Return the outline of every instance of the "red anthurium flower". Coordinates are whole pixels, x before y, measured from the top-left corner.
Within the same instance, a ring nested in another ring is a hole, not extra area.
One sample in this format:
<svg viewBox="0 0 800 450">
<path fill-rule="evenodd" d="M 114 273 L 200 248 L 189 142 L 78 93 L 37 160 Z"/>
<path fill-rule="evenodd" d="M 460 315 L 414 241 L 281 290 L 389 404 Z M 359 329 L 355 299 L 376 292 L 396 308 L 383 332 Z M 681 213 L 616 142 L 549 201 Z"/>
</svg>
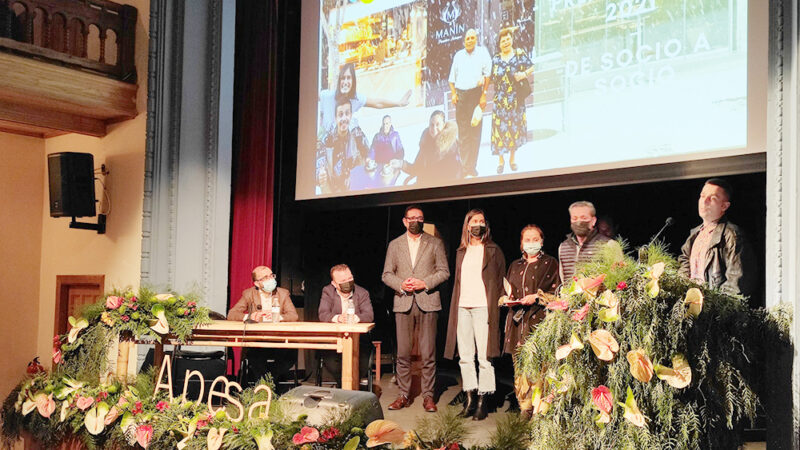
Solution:
<svg viewBox="0 0 800 450">
<path fill-rule="evenodd" d="M 86 410 L 87 409 L 93 404 L 95 400 L 93 397 L 89 397 L 79 396 L 77 400 L 76 401 L 76 406 L 82 411 Z"/>
<path fill-rule="evenodd" d="M 569 307 L 569 303 L 565 300 L 556 300 L 549 302 L 546 306 L 546 308 L 550 310 L 557 310 L 566 311 Z"/>
<path fill-rule="evenodd" d="M 292 440 L 295 445 L 301 445 L 306 443 L 310 443 L 317 442 L 320 436 L 319 432 L 316 428 L 305 426 L 300 431 L 293 436 Z"/>
<path fill-rule="evenodd" d="M 136 428 L 136 440 L 143 448 L 147 448 L 153 435 L 153 427 L 149 425 L 141 425 Z"/>
<path fill-rule="evenodd" d="M 579 286 L 585 291 L 587 291 L 598 288 L 603 282 L 605 278 L 605 273 L 598 276 L 591 278 L 582 278 L 577 281 Z"/>
<path fill-rule="evenodd" d="M 586 316 L 587 315 L 590 308 L 590 303 L 586 303 L 581 309 L 573 313 L 571 319 L 577 321 L 583 321 Z"/>
<path fill-rule="evenodd" d="M 613 396 L 608 388 L 605 385 L 601 385 L 591 391 L 592 401 L 595 406 L 599 410 L 607 414 L 610 413 L 613 407 Z"/>
<path fill-rule="evenodd" d="M 111 309 L 117 309 L 123 304 L 124 298 L 116 296 L 109 296 L 106 298 L 106 302 L 105 304 L 106 308 Z"/>
</svg>

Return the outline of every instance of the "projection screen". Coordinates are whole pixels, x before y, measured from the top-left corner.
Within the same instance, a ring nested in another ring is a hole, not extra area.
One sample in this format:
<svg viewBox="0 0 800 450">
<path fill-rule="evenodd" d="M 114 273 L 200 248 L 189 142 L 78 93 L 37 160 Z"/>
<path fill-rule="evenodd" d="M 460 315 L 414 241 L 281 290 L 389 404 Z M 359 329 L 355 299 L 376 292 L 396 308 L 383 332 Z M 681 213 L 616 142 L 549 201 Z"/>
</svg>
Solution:
<svg viewBox="0 0 800 450">
<path fill-rule="evenodd" d="M 301 54 L 296 199 L 312 199 L 497 182 L 726 157 L 764 152 L 767 49 L 767 8 L 741 0 L 703 2 L 689 0 L 303 0 L 302 9 Z"/>
</svg>

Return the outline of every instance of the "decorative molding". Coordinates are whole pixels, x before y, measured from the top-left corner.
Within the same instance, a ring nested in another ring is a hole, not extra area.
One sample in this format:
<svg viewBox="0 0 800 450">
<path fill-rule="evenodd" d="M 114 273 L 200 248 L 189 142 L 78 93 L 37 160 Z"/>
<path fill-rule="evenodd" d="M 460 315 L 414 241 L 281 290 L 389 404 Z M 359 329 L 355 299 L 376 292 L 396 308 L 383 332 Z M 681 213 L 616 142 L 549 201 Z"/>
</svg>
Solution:
<svg viewBox="0 0 800 450">
<path fill-rule="evenodd" d="M 173 286 L 175 279 L 175 254 L 177 226 L 177 195 L 178 153 L 180 145 L 180 108 L 182 75 L 182 35 L 178 39 L 176 30 L 183 30 L 184 0 L 152 0 L 150 11 L 150 36 L 148 62 L 148 93 L 144 195 L 143 210 L 141 275 L 142 282 L 155 285 Z"/>
<path fill-rule="evenodd" d="M 169 176 L 169 204 L 168 247 L 166 274 L 166 285 L 174 287 L 176 283 L 176 266 L 178 219 L 178 190 L 179 156 L 181 144 L 181 115 L 180 111 L 182 102 L 183 80 L 183 39 L 185 0 L 166 0 L 170 5 L 175 16 L 174 24 L 171 29 L 173 34 L 172 40 L 173 44 L 168 55 L 172 64 L 169 73 L 171 85 L 171 100 L 170 104 L 172 109 L 168 117 L 170 122 L 169 160 L 168 166 Z"/>
<path fill-rule="evenodd" d="M 800 269 L 800 244 L 796 241 L 800 227 L 800 198 L 798 190 L 800 183 L 800 164 L 798 152 L 800 125 L 797 118 L 800 111 L 798 53 L 800 46 L 800 8 L 796 0 L 770 0 L 769 5 L 769 63 L 767 115 L 767 168 L 766 306 L 773 307 L 783 302 L 791 303 L 795 312 L 791 332 L 794 348 L 791 355 L 775 354 L 769 356 L 770 369 L 765 374 L 770 391 L 765 400 L 768 404 L 767 413 L 767 445 L 771 448 L 800 448 L 800 355 L 797 351 L 800 322 L 797 313 L 800 309 L 800 285 L 796 276 Z"/>
<path fill-rule="evenodd" d="M 229 97 L 233 87 L 232 67 L 222 62 L 232 59 L 234 32 L 235 0 L 152 0 L 151 5 L 147 139 L 142 241 L 142 281 L 160 288 L 197 289 L 212 308 L 224 311 L 227 305 L 228 242 L 230 216 L 230 179 L 232 109 Z"/>
<path fill-rule="evenodd" d="M 209 77 L 206 95 L 209 117 L 206 130 L 206 183 L 204 209 L 203 249 L 202 280 L 204 293 L 212 293 L 213 229 L 215 222 L 215 196 L 217 185 L 217 157 L 219 149 L 219 85 L 221 69 L 219 65 L 220 44 L 222 36 L 222 12 L 223 2 L 211 2 L 208 27 L 210 31 L 208 61 L 207 65 Z"/>
</svg>

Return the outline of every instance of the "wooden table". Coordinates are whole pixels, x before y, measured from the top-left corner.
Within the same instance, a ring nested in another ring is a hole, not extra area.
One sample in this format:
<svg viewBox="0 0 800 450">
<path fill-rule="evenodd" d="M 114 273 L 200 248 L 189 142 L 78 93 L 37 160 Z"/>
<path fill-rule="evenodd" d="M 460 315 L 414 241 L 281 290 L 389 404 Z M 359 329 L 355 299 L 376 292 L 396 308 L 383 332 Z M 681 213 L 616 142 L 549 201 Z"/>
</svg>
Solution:
<svg viewBox="0 0 800 450">
<path fill-rule="evenodd" d="M 359 390 L 359 337 L 373 328 L 375 323 L 342 324 L 319 322 L 247 323 L 236 321 L 216 320 L 209 324 L 195 328 L 186 343 L 180 343 L 171 335 L 162 339 L 162 344 L 155 343 L 154 365 L 159 368 L 163 359 L 163 344 L 181 345 L 270 348 L 284 348 L 334 350 L 342 354 L 342 389 Z"/>
</svg>

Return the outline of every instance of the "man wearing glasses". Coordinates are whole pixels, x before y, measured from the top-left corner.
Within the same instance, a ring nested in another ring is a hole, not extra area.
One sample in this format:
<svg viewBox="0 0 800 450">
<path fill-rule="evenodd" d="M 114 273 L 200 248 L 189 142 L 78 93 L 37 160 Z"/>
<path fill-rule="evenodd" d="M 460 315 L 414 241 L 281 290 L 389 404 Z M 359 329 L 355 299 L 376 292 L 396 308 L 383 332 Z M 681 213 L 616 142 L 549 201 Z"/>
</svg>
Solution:
<svg viewBox="0 0 800 450">
<path fill-rule="evenodd" d="M 298 315 L 292 303 L 289 290 L 278 287 L 276 277 L 269 267 L 263 266 L 255 267 L 251 274 L 253 286 L 243 291 L 241 297 L 227 315 L 227 320 L 253 322 L 293 322 L 298 320 Z M 297 358 L 297 351 L 292 349 L 266 349 L 250 348 L 242 357 L 247 359 L 248 382 L 254 382 L 261 378 L 268 370 L 276 381 L 281 377 L 287 375 Z M 273 305 L 280 305 L 280 313 L 277 319 L 273 317 Z"/>
<path fill-rule="evenodd" d="M 406 208 L 403 220 L 407 232 L 390 242 L 387 250 L 382 281 L 395 292 L 393 302 L 393 309 L 395 313 L 397 334 L 397 361 L 396 378 L 400 393 L 396 400 L 388 406 L 390 410 L 398 410 L 410 405 L 411 371 L 411 350 L 413 346 L 415 324 L 419 327 L 420 333 L 418 337 L 422 363 L 422 382 L 423 408 L 429 412 L 435 412 L 437 408 L 433 397 L 436 371 L 435 351 L 436 347 L 436 329 L 438 313 L 441 309 L 440 293 L 437 287 L 450 276 L 443 242 L 439 238 L 423 233 L 424 217 L 420 207 L 413 205 Z"/>
</svg>

